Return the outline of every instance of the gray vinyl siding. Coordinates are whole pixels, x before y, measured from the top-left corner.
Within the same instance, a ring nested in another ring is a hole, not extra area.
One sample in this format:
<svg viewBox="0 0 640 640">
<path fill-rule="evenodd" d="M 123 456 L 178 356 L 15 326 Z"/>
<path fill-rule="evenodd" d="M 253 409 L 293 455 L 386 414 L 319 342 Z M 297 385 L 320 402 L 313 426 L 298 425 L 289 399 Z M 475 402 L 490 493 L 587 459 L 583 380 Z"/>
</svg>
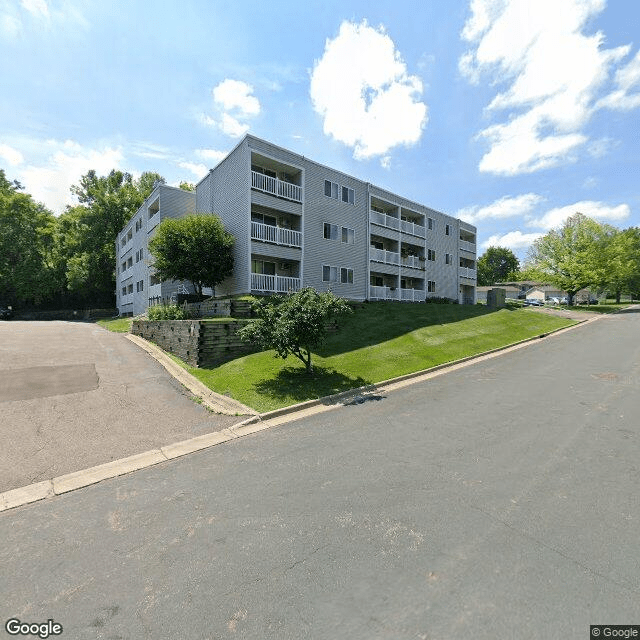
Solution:
<svg viewBox="0 0 640 640">
<path fill-rule="evenodd" d="M 248 291 L 250 276 L 250 164 L 248 148 L 246 142 L 237 145 L 233 151 L 210 172 L 208 181 L 204 181 L 195 187 L 198 201 L 204 203 L 207 188 L 209 192 L 210 205 L 202 211 L 214 213 L 220 217 L 226 230 L 235 236 L 234 257 L 234 275 L 217 287 L 216 294 L 229 294 L 244 293 Z M 198 193 L 205 188 L 205 192 L 201 197 Z"/>
</svg>

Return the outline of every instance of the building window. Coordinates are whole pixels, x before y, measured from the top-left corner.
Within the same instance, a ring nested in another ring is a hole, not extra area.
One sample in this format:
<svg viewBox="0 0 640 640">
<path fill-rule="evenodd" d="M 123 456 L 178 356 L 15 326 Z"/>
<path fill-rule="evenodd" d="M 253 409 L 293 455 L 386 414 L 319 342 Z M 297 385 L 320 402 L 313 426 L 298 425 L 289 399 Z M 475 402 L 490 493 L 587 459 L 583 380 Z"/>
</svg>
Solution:
<svg viewBox="0 0 640 640">
<path fill-rule="evenodd" d="M 128 287 L 127 292 L 128 294 L 132 294 L 133 292 L 133 284 L 129 284 Z"/>
<path fill-rule="evenodd" d="M 257 213 L 251 212 L 251 221 L 260 223 L 265 224 L 271 226 L 277 226 L 277 221 L 275 217 L 267 215 L 261 213 Z"/>
<path fill-rule="evenodd" d="M 127 295 L 127 288 L 128 287 L 124 286 L 122 288 L 122 294 L 123 296 Z"/>
<path fill-rule="evenodd" d="M 445 227 L 445 235 L 450 235 L 450 231 L 451 227 L 449 224 L 446 224 Z"/>
<path fill-rule="evenodd" d="M 446 253 L 445 256 L 445 264 L 449 265 L 453 264 L 452 258 L 452 254 Z"/>
<path fill-rule="evenodd" d="M 323 236 L 325 239 L 338 240 L 338 227 L 339 226 L 327 223 L 324 223 Z"/>
<path fill-rule="evenodd" d="M 334 266 L 323 265 L 322 270 L 322 278 L 323 282 L 336 282 L 337 280 L 338 268 Z"/>
<path fill-rule="evenodd" d="M 435 261 L 436 259 L 436 255 L 435 250 L 431 249 L 428 249 L 427 254 L 427 259 L 430 261 Z"/>
<path fill-rule="evenodd" d="M 129 229 L 127 236 L 127 241 L 131 240 L 133 235 L 132 229 Z"/>
<path fill-rule="evenodd" d="M 144 252 L 143 248 L 141 248 L 139 254 L 140 252 L 140 260 L 142 260 L 144 255 L 143 250 Z"/>
<path fill-rule="evenodd" d="M 335 183 L 325 179 L 325 183 L 324 190 L 325 196 L 333 198 L 338 199 L 339 184 Z"/>
<path fill-rule="evenodd" d="M 436 289 L 436 285 L 435 281 L 430 281 L 430 279 L 427 283 L 428 286 L 427 291 L 430 293 L 435 293 Z"/>
<path fill-rule="evenodd" d="M 342 186 L 342 201 L 351 204 L 355 204 L 355 194 L 354 189 Z"/>
<path fill-rule="evenodd" d="M 352 229 L 342 227 L 342 243 L 350 244 L 354 244 L 355 238 L 355 231 Z"/>
<path fill-rule="evenodd" d="M 353 284 L 353 269 L 347 268 L 341 268 L 341 283 L 348 284 Z"/>
<path fill-rule="evenodd" d="M 384 280 L 382 276 L 377 276 L 372 274 L 370 277 L 370 285 L 380 287 L 384 286 Z"/>
<path fill-rule="evenodd" d="M 127 267 L 127 265 L 126 261 L 122 263 L 121 268 L 121 272 L 122 272 L 126 271 Z"/>
<path fill-rule="evenodd" d="M 252 273 L 258 274 L 269 275 L 275 275 L 276 271 L 276 266 L 275 262 L 266 261 L 260 260 L 251 260 Z"/>
<path fill-rule="evenodd" d="M 127 263 L 127 267 L 129 268 L 133 266 L 133 258 L 131 257 L 129 257 Z"/>
<path fill-rule="evenodd" d="M 429 230 L 433 230 L 434 226 L 434 221 L 432 218 L 428 218 L 428 225 L 427 225 Z"/>
<path fill-rule="evenodd" d="M 150 275 L 150 286 L 152 286 L 161 284 L 161 282 L 157 275 L 154 273 Z"/>
</svg>

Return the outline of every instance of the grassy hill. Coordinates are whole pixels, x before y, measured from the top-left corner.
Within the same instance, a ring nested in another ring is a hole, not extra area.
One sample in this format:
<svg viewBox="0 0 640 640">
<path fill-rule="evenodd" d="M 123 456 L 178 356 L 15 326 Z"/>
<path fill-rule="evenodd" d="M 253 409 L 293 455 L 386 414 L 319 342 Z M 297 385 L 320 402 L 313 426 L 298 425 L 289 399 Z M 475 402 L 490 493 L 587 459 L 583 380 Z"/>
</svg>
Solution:
<svg viewBox="0 0 640 640">
<path fill-rule="evenodd" d="M 503 309 L 495 312 L 483 306 L 381 303 L 364 304 L 351 315 L 341 320 L 340 331 L 330 336 L 326 343 L 314 356 L 314 376 L 305 375 L 302 363 L 291 357 L 286 360 L 276 359 L 272 350 L 242 357 L 212 369 L 185 368 L 216 392 L 228 395 L 262 412 L 403 375 L 510 344 L 573 324 L 570 320 L 540 313 L 529 309 Z"/>
</svg>

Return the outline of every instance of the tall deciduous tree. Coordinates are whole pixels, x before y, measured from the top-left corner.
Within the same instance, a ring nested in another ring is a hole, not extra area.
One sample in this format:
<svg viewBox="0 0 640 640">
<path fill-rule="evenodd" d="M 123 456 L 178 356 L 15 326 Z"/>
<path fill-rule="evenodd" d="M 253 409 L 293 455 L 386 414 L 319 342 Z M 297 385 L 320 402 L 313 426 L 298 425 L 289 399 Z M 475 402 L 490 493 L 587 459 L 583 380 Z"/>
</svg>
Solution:
<svg viewBox="0 0 640 640">
<path fill-rule="evenodd" d="M 573 304 L 573 298 L 578 291 L 588 286 L 597 286 L 602 282 L 604 265 L 602 252 L 608 229 L 579 212 L 567 219 L 559 229 L 551 231 L 535 241 L 529 252 L 529 263 L 526 272 L 528 277 L 553 284 L 568 293 L 569 304 Z"/>
<path fill-rule="evenodd" d="M 149 249 L 154 258 L 154 266 L 157 277 L 161 280 L 186 280 L 192 283 L 197 293 L 201 295 L 203 287 L 215 287 L 233 273 L 233 249 L 235 238 L 225 230 L 221 221 L 217 216 L 210 214 L 192 214 L 179 219 L 167 218 L 160 223 L 153 238 L 149 243 Z"/>
<path fill-rule="evenodd" d="M 254 307 L 258 318 L 249 322 L 238 332 L 242 339 L 253 343 L 264 349 L 274 349 L 277 357 L 285 359 L 291 354 L 303 362 L 307 373 L 312 373 L 312 351 L 322 344 L 326 338 L 328 321 L 332 318 L 352 312 L 346 301 L 337 297 L 331 292 L 318 293 L 312 288 L 304 288 L 290 295 L 260 302 Z"/>
<path fill-rule="evenodd" d="M 621 293 L 633 293 L 640 290 L 640 228 L 630 228 L 622 231 L 611 229 L 602 250 L 602 257 L 604 262 L 602 286 L 614 294 L 617 303 L 620 303 Z"/>
<path fill-rule="evenodd" d="M 518 259 L 510 249 L 501 247 L 491 246 L 477 261 L 477 277 L 478 285 L 483 286 L 487 286 L 499 282 L 504 282 L 511 274 L 519 271 L 520 267 Z"/>
<path fill-rule="evenodd" d="M 30 195 L 21 192 L 23 187 L 17 182 L 7 180 L 4 170 L 0 170 L 0 298 L 7 303 L 20 305 L 39 304 L 56 293 L 60 289 L 62 284 L 56 276 L 53 258 L 53 250 L 55 218 L 43 205 L 36 203 Z"/>
</svg>

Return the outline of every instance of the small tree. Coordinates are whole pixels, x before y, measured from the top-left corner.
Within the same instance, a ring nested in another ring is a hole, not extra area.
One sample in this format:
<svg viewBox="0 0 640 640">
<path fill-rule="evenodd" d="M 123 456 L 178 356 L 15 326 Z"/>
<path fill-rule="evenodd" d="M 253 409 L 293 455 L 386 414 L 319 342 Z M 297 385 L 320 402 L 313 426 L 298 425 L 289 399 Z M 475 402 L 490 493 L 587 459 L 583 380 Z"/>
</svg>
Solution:
<svg viewBox="0 0 640 640">
<path fill-rule="evenodd" d="M 332 318 L 349 313 L 351 309 L 344 299 L 336 297 L 332 292 L 318 293 L 312 288 L 304 288 L 295 293 L 287 296 L 280 296 L 259 302 L 253 307 L 258 318 L 250 322 L 238 331 L 242 339 L 255 344 L 263 349 L 274 349 L 277 357 L 285 359 L 291 354 L 303 362 L 307 373 L 312 373 L 311 351 L 321 345 L 326 338 L 328 321 Z"/>
<path fill-rule="evenodd" d="M 507 248 L 491 246 L 477 261 L 477 277 L 479 286 L 486 286 L 505 281 L 515 272 L 520 270 L 519 260 L 511 250 Z"/>
<path fill-rule="evenodd" d="M 234 237 L 224 229 L 222 222 L 217 216 L 210 214 L 192 214 L 179 219 L 168 218 L 162 221 L 158 227 L 155 235 L 149 243 L 149 249 L 155 259 L 154 266 L 157 277 L 162 280 L 186 280 L 192 283 L 197 293 L 201 296 L 203 287 L 214 287 L 233 273 L 233 255 Z"/>
</svg>

